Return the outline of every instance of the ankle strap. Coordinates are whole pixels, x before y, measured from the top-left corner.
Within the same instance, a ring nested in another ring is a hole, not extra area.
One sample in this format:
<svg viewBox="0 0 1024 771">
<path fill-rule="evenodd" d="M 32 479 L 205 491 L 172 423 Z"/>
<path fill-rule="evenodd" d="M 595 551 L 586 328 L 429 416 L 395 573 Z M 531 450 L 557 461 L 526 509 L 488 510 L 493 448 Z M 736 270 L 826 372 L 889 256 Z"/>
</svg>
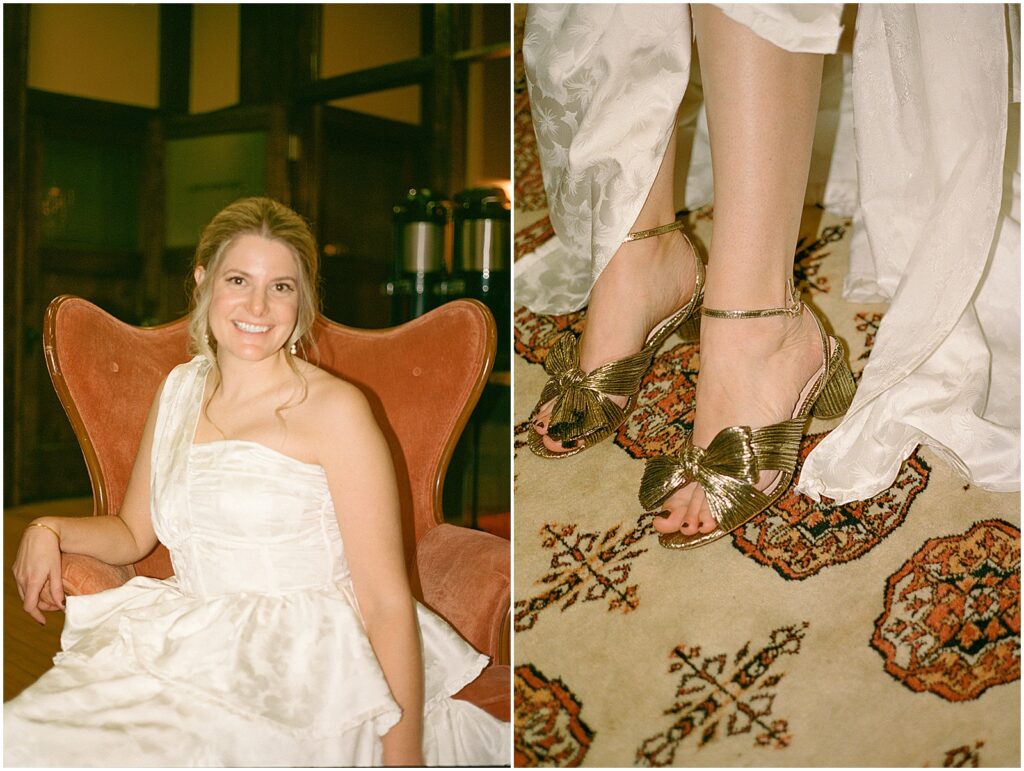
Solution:
<svg viewBox="0 0 1024 771">
<path fill-rule="evenodd" d="M 802 302 L 791 277 L 787 282 L 787 291 L 790 297 L 790 304 L 784 307 L 756 310 L 721 310 L 708 308 L 705 304 L 701 310 L 702 315 L 715 318 L 748 319 L 785 315 L 793 317 L 799 316 L 802 311 Z"/>
<path fill-rule="evenodd" d="M 629 233 L 624 239 L 623 243 L 640 240 L 659 235 L 676 230 L 681 230 L 684 225 L 684 220 L 678 219 L 670 223 L 653 228 Z"/>
</svg>

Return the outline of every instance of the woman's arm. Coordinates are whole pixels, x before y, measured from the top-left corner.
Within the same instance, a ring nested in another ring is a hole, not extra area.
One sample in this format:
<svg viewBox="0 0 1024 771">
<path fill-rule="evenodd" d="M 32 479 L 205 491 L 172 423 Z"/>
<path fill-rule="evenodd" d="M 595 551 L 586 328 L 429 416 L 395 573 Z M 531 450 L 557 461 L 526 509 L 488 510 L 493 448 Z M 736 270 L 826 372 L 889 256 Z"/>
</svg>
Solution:
<svg viewBox="0 0 1024 771">
<path fill-rule="evenodd" d="M 400 722 L 383 738 L 384 762 L 388 765 L 422 765 L 423 667 L 417 618 L 404 560 L 398 495 L 391 453 L 364 397 L 354 386 L 334 380 L 317 401 L 317 455 L 326 472 L 360 611 L 371 644 L 392 693 L 403 713 Z"/>
<path fill-rule="evenodd" d="M 64 608 L 64 595 L 61 574 L 61 552 L 90 556 L 110 564 L 123 565 L 134 563 L 151 552 L 157 542 L 151 519 L 149 497 L 150 458 L 161 387 L 149 411 L 121 509 L 117 516 L 63 517 L 42 517 L 34 520 L 24 533 L 12 568 L 25 611 L 40 623 L 46 624 L 42 612 Z"/>
</svg>

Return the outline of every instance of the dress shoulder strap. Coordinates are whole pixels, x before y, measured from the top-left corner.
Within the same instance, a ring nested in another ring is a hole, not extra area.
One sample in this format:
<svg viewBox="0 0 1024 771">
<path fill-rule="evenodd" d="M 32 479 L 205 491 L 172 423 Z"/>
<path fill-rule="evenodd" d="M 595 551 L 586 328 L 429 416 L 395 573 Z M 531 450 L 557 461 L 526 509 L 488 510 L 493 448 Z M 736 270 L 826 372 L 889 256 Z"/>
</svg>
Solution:
<svg viewBox="0 0 1024 771">
<path fill-rule="evenodd" d="M 164 538 L 171 533 L 163 533 L 161 512 L 170 512 L 185 504 L 183 498 L 187 475 L 188 455 L 193 439 L 206 381 L 212 363 L 200 354 L 190 361 L 177 366 L 170 372 L 164 382 L 159 402 L 151 456 L 150 483 L 150 499 L 154 525 L 162 542 L 170 546 Z"/>
</svg>

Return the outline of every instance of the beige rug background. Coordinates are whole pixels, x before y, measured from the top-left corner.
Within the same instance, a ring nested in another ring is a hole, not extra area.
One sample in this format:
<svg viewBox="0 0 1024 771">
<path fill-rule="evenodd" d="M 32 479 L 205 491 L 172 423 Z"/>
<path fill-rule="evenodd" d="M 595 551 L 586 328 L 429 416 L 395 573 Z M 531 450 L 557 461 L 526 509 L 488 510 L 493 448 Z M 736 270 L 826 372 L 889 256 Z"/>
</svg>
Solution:
<svg viewBox="0 0 1024 771">
<path fill-rule="evenodd" d="M 540 317 L 520 308 L 516 311 L 515 404 L 515 635 L 516 765 L 605 766 L 1020 766 L 1020 503 L 1018 494 L 994 494 L 969 486 L 935 455 L 921 449 L 905 464 L 892 488 L 871 501 L 831 508 L 790 492 L 734 536 L 689 553 L 661 549 L 636 496 L 645 457 L 681 440 L 690 419 L 699 348 L 671 338 L 644 382 L 638 407 L 616 437 L 569 459 L 551 461 L 535 457 L 525 446 L 527 422 L 546 377 L 541 363 L 552 338 L 564 327 L 582 328 L 581 316 Z M 805 214 L 796 272 L 805 295 L 847 345 L 855 375 L 862 369 L 885 306 L 851 306 L 840 297 L 851 232 L 851 222 L 810 207 Z M 517 256 L 550 237 L 524 110 L 525 90 L 520 71 L 517 75 Z M 707 209 L 688 215 L 691 235 L 709 243 L 713 211 Z M 814 422 L 805 447 L 833 423 Z"/>
</svg>

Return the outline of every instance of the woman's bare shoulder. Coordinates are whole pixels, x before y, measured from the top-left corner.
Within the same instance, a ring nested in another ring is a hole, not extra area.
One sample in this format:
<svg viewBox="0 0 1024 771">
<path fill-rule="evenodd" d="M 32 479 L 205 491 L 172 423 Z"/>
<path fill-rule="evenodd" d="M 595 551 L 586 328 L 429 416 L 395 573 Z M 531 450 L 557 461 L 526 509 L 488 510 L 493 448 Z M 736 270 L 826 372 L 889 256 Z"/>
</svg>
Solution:
<svg viewBox="0 0 1024 771">
<path fill-rule="evenodd" d="M 363 391 L 352 383 L 310 363 L 302 362 L 300 371 L 305 379 L 308 388 L 305 405 L 313 419 L 345 418 L 349 420 L 371 414 L 369 403 Z"/>
<path fill-rule="evenodd" d="M 300 370 L 307 383 L 307 395 L 297 412 L 299 434 L 304 437 L 312 454 L 330 474 L 332 470 L 362 468 L 369 448 L 385 447 L 382 433 L 366 395 L 358 386 L 312 365 Z"/>
</svg>

